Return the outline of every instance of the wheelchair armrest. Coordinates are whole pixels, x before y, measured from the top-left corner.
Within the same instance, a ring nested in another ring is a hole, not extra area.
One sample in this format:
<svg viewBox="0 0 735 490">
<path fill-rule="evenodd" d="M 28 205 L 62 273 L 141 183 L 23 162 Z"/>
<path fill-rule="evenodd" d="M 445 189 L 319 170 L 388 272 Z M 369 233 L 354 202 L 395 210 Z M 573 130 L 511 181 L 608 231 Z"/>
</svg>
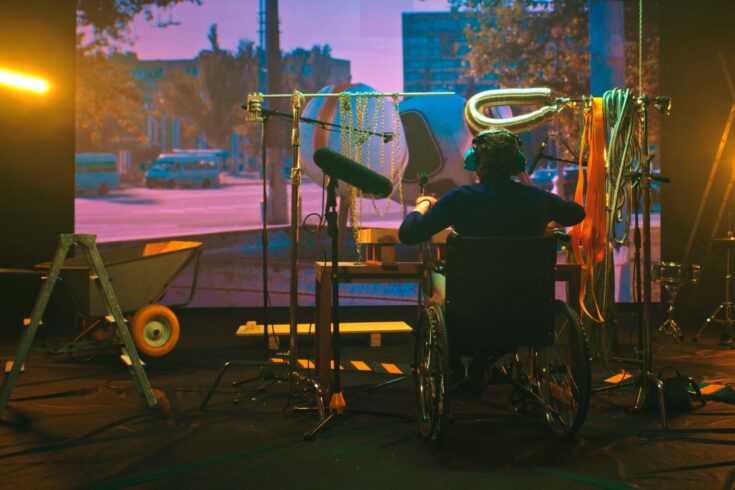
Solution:
<svg viewBox="0 0 735 490">
<path fill-rule="evenodd" d="M 427 268 L 429 271 L 438 273 L 443 274 L 446 272 L 445 263 L 435 258 L 429 258 L 426 262 Z"/>
</svg>

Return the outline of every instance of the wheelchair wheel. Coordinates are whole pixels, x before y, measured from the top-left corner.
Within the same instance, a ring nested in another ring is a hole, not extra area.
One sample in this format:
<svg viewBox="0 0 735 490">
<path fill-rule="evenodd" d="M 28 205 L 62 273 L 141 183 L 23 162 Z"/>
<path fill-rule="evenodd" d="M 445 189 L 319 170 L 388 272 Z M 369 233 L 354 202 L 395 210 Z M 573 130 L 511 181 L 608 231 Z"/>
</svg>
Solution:
<svg viewBox="0 0 735 490">
<path fill-rule="evenodd" d="M 591 386 L 590 362 L 587 338 L 576 313 L 564 302 L 556 300 L 554 321 L 553 344 L 547 347 L 538 348 L 536 373 L 538 385 L 545 404 L 545 417 L 554 432 L 567 437 L 573 437 L 583 424 L 588 410 Z"/>
<path fill-rule="evenodd" d="M 430 443 L 438 444 L 443 440 L 449 422 L 450 404 L 450 391 L 449 386 L 450 374 L 449 351 L 446 325 L 441 307 L 436 304 L 430 304 L 423 311 L 418 325 L 414 355 L 416 397 L 417 401 L 419 429 L 423 437 Z"/>
</svg>

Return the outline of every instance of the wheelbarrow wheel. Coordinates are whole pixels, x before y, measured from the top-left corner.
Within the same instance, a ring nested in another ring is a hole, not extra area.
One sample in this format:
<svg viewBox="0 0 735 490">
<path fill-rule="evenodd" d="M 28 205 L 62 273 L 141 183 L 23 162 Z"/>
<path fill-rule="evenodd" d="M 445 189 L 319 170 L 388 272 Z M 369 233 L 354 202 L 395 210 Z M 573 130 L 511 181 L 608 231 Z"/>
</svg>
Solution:
<svg viewBox="0 0 735 490">
<path fill-rule="evenodd" d="M 134 316 L 130 327 L 131 333 L 136 346 L 141 354 L 148 357 L 162 357 L 169 353 L 177 344 L 180 332 L 179 322 L 173 311 L 167 307 L 159 304 L 149 304 L 138 310 Z"/>
</svg>

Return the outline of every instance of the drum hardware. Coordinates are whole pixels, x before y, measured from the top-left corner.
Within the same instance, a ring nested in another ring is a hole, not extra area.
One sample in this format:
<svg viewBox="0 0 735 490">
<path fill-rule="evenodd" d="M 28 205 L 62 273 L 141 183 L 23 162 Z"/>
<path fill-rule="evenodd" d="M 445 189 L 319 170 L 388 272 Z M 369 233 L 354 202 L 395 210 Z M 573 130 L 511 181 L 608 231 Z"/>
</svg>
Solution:
<svg viewBox="0 0 735 490">
<path fill-rule="evenodd" d="M 731 349 L 735 347 L 733 343 L 735 336 L 734 323 L 735 325 L 735 310 L 733 302 L 731 299 L 731 280 L 732 276 L 731 265 L 731 255 L 732 247 L 735 243 L 735 235 L 730 229 L 726 237 L 714 238 L 712 244 L 724 244 L 726 248 L 725 298 L 710 316 L 705 321 L 693 339 L 696 343 L 704 329 L 713 322 L 724 323 L 724 330 L 721 337 L 720 345 L 727 346 Z M 724 319 L 719 318 L 721 312 L 724 312 Z"/>
<path fill-rule="evenodd" d="M 673 262 L 663 262 L 654 264 L 652 271 L 653 280 L 659 283 L 665 288 L 669 295 L 667 313 L 667 317 L 657 330 L 659 334 L 672 336 L 677 343 L 684 338 L 682 333 L 674 317 L 676 297 L 681 287 L 689 283 L 694 284 L 698 283 L 701 269 L 699 265 L 695 264 L 690 265 Z"/>
</svg>

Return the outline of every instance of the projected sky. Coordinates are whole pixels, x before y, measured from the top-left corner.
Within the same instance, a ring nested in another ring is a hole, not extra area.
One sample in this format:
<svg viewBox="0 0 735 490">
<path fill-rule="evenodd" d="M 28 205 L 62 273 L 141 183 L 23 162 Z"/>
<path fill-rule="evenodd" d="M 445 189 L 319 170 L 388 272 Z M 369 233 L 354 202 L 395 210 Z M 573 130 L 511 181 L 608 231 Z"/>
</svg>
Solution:
<svg viewBox="0 0 735 490">
<path fill-rule="evenodd" d="M 330 44 L 333 57 L 351 60 L 352 79 L 385 91 L 402 90 L 402 64 L 401 12 L 445 11 L 449 9 L 447 0 L 322 0 L 318 1 L 280 0 L 279 5 L 281 28 L 281 48 L 286 51 L 299 47 L 308 48 L 315 44 Z M 202 5 L 184 4 L 168 9 L 151 11 L 155 19 L 147 21 L 142 14 L 130 25 L 135 45 L 127 48 L 136 52 L 140 59 L 171 59 L 194 58 L 198 52 L 208 46 L 207 35 L 210 24 L 217 23 L 221 47 L 234 50 L 241 38 L 258 42 L 258 0 L 202 0 Z M 156 27 L 169 21 L 181 24 Z"/>
</svg>

